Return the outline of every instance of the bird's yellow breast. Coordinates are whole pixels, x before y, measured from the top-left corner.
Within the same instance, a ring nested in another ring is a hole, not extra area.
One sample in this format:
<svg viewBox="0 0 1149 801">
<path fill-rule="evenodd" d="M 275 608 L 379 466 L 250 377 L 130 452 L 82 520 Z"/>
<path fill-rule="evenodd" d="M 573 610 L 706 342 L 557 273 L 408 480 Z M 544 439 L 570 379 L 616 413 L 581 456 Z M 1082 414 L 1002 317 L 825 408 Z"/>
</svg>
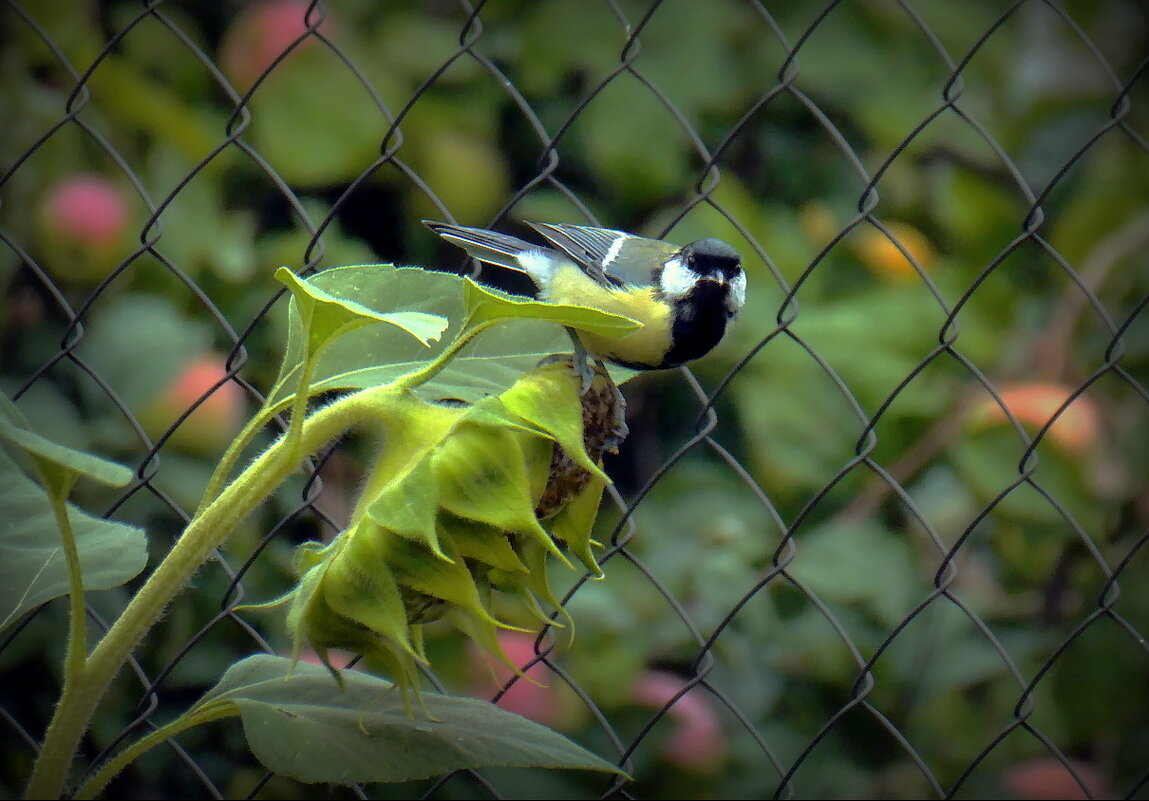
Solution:
<svg viewBox="0 0 1149 801">
<path fill-rule="evenodd" d="M 643 323 L 643 327 L 619 340 L 583 332 L 578 335 L 589 352 L 598 357 L 637 365 L 656 366 L 661 364 L 671 345 L 671 308 L 667 303 L 658 301 L 653 287 L 620 289 L 604 286 L 573 266 L 560 268 L 552 277 L 546 299 L 552 302 L 587 306 L 629 317 Z"/>
</svg>

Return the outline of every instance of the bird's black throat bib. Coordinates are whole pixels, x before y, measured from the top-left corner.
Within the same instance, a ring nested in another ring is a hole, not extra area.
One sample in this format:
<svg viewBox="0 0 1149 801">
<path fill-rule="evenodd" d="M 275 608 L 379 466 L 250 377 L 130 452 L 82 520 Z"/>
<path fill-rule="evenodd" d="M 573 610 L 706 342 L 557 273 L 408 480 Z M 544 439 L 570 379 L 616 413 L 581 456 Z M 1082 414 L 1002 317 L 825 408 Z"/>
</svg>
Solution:
<svg viewBox="0 0 1149 801">
<path fill-rule="evenodd" d="M 671 336 L 672 344 L 659 368 L 675 367 L 701 357 L 710 351 L 722 340 L 730 317 L 726 305 L 728 287 L 710 282 L 703 282 L 686 297 L 675 303 Z"/>
</svg>

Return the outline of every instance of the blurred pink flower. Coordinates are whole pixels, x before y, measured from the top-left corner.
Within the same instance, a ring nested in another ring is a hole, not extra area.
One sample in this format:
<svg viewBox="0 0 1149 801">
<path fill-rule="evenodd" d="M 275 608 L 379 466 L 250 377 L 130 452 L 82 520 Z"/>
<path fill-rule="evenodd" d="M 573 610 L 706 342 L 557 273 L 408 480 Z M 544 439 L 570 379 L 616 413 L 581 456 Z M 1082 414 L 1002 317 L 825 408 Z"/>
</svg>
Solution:
<svg viewBox="0 0 1149 801">
<path fill-rule="evenodd" d="M 46 199 L 43 214 L 43 221 L 47 229 L 57 235 L 65 237 L 79 244 L 99 248 L 110 246 L 121 238 L 129 217 L 128 204 L 119 186 L 107 178 L 97 174 L 77 174 L 64 179 L 51 189 Z"/>
<path fill-rule="evenodd" d="M 344 669 L 355 658 L 355 654 L 350 652 L 337 649 L 333 649 L 328 652 L 329 659 L 332 666 L 338 669 Z M 323 665 L 322 661 L 314 650 L 310 648 L 303 648 L 300 655 L 300 662 L 316 665 Z M 291 657 L 290 651 L 283 656 Z"/>
<path fill-rule="evenodd" d="M 688 770 L 706 772 L 716 769 L 725 755 L 727 742 L 719 719 L 704 690 L 693 688 L 675 700 L 666 715 L 674 723 L 671 731 L 662 744 L 662 754 L 669 761 Z M 658 710 L 669 703 L 688 683 L 683 677 L 657 670 L 647 670 L 637 680 L 631 692 L 631 697 L 635 704 Z"/>
<path fill-rule="evenodd" d="M 220 60 L 225 73 L 242 90 L 246 90 L 295 42 L 308 33 L 307 16 L 311 4 L 305 0 L 265 0 L 245 6 L 226 33 L 221 45 Z M 313 45 L 317 40 L 311 34 L 292 50 L 293 55 Z M 328 32 L 328 21 L 325 16 L 317 30 Z M 319 9 L 312 16 L 312 20 L 319 19 Z"/>
<path fill-rule="evenodd" d="M 540 661 L 523 672 L 529 681 L 520 677 L 497 701 L 497 706 L 549 727 L 560 727 L 571 718 L 570 702 L 559 687 L 563 682 Z M 510 667 L 471 644 L 468 659 L 471 669 L 470 693 L 473 697 L 490 699 L 516 675 Z M 501 631 L 498 635 L 501 646 L 512 664 L 521 667 L 535 658 L 535 635 L 511 631 Z"/>
<path fill-rule="evenodd" d="M 1112 798 L 1113 794 L 1105 777 L 1098 768 L 1088 763 L 1071 760 L 1074 772 L 1089 791 L 1088 796 L 1062 763 L 1052 756 L 1034 758 L 1016 765 L 1003 772 L 1003 781 L 1008 791 L 1018 799 L 1047 799 L 1053 801 L 1093 798 L 1098 799 Z"/>
</svg>

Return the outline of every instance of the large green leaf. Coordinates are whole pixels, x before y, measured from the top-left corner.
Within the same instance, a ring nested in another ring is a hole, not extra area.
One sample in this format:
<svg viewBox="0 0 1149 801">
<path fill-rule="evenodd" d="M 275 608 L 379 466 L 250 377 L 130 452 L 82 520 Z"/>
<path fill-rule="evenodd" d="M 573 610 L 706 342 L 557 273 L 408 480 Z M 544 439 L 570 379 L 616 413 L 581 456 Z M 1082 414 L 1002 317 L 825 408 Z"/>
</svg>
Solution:
<svg viewBox="0 0 1149 801">
<path fill-rule="evenodd" d="M 306 328 L 308 350 L 313 353 L 350 331 L 378 322 L 388 323 L 408 333 L 425 346 L 440 337 L 447 326 L 447 320 L 441 316 L 419 311 L 405 311 L 391 312 L 377 311 L 358 302 L 351 296 L 330 292 L 311 282 L 303 281 L 286 267 L 280 267 L 276 272 L 276 278 L 293 292 L 295 304 Z"/>
<path fill-rule="evenodd" d="M 19 447 L 32 456 L 41 471 L 53 476 L 60 474 L 82 475 L 107 485 L 115 487 L 125 486 L 131 479 L 132 471 L 117 463 L 59 444 L 25 428 L 20 427 L 4 417 L 3 407 L 0 407 L 0 437 Z"/>
<path fill-rule="evenodd" d="M 252 751 L 268 770 L 305 782 L 349 783 L 406 781 L 437 776 L 454 770 L 492 766 L 561 768 L 620 772 L 618 768 L 547 728 L 485 702 L 466 698 L 424 695 L 425 712 L 407 715 L 402 696 L 391 683 L 356 671 L 344 671 L 345 689 L 341 689 L 324 667 L 303 663 L 291 668 L 291 659 L 257 654 L 231 666 L 218 684 L 187 713 L 191 715 L 217 705 L 235 705 Z"/>
<path fill-rule="evenodd" d="M 361 308 L 386 312 L 398 310 L 436 315 L 447 319 L 450 334 L 428 347 L 394 326 L 370 326 L 345 333 L 325 347 L 317 360 L 312 380 L 317 389 L 353 389 L 384 383 L 354 379 L 358 371 L 394 361 L 416 364 L 433 357 L 456 332 L 463 310 L 460 302 L 450 303 L 450 282 L 459 278 L 444 274 L 428 273 L 417 268 L 405 269 L 386 264 L 338 267 L 323 271 L 307 279 L 305 286 L 332 296 L 351 299 Z M 287 380 L 299 370 L 307 353 L 308 339 L 304 321 L 297 312 L 290 315 L 286 350 L 280 373 L 268 399 L 269 405 L 285 401 L 295 390 L 295 382 Z M 298 300 L 293 296 L 292 305 L 298 308 Z"/>
<path fill-rule="evenodd" d="M 58 529 L 50 500 L 44 489 L 27 477 L 7 454 L 0 448 L 0 507 L 4 510 L 5 524 L 0 530 L 0 630 L 9 625 L 30 609 L 69 592 L 68 574 Z M 144 532 L 132 526 L 94 518 L 68 503 L 68 512 L 79 553 L 84 585 L 87 590 L 105 589 L 121 585 L 135 576 L 144 568 L 147 558 Z"/>
<path fill-rule="evenodd" d="M 424 366 L 456 338 L 467 315 L 461 276 L 414 267 L 381 264 L 344 266 L 326 270 L 308 279 L 307 284 L 341 298 L 352 298 L 363 307 L 382 311 L 420 312 L 444 317 L 450 322 L 441 340 L 426 347 L 392 326 L 371 326 L 347 333 L 324 348 L 317 361 L 312 381 L 313 391 L 358 389 L 387 384 Z M 472 402 L 505 389 L 546 356 L 571 351 L 571 342 L 563 329 L 552 321 L 524 318 L 507 320 L 478 336 L 433 379 L 415 390 L 426 399 L 454 398 Z M 306 342 L 299 319 L 292 316 L 283 370 L 269 398 L 269 404 L 281 404 L 289 398 L 295 384 L 287 379 L 300 367 Z M 611 373 L 619 383 L 634 374 L 618 368 Z M 483 299 L 503 297 L 483 289 Z M 571 321 L 581 325 L 591 324 L 583 318 Z"/>
</svg>

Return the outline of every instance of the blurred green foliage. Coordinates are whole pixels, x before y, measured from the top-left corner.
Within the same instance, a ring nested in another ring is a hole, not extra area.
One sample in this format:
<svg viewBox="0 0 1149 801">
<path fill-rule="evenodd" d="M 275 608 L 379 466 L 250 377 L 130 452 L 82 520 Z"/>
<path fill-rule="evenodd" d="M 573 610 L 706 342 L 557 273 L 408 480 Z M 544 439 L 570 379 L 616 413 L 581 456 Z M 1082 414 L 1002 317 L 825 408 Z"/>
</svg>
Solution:
<svg viewBox="0 0 1149 801">
<path fill-rule="evenodd" d="M 810 797 L 916 797 L 932 791 L 915 758 L 962 797 L 1026 796 L 1019 765 L 1054 758 L 1039 738 L 1020 728 L 989 748 L 1022 708 L 1028 725 L 1098 777 L 1103 793 L 1127 794 L 1142 777 L 1149 743 L 1146 563 L 1149 327 L 1142 309 L 1149 287 L 1149 120 L 1137 71 L 1149 47 L 1149 24 L 1138 2 L 956 3 L 934 0 L 817 5 L 795 2 L 488 2 L 467 30 L 468 11 L 450 2 L 331 0 L 301 25 L 307 3 L 159 4 L 49 0 L 0 9 L 1 116 L 0 381 L 33 425 L 59 441 L 144 468 L 150 484 L 125 498 L 108 488 L 78 487 L 80 506 L 147 529 L 153 559 L 177 533 L 249 402 L 236 391 L 201 422 L 216 436 L 165 439 L 156 462 L 149 452 L 187 407 L 233 371 L 259 391 L 271 388 L 287 330 L 273 271 L 382 261 L 460 268 L 459 259 L 417 223 L 427 215 L 479 226 L 525 219 L 597 223 L 679 241 L 722 236 L 745 255 L 749 304 L 729 337 L 693 371 L 706 392 L 722 386 L 712 439 L 673 464 L 618 532 L 614 507 L 603 507 L 599 537 L 633 536 L 602 582 L 578 585 L 570 601 L 577 637 L 553 657 L 629 744 L 651 718 L 631 690 L 651 666 L 689 674 L 715 627 L 707 680 L 746 721 L 702 689 L 730 738 L 722 769 L 710 774 L 665 762 L 660 745 L 677 721 L 663 716 L 633 753 L 636 796 L 763 797 L 796 762 L 795 792 Z M 254 644 L 238 626 L 215 626 L 184 656 L 180 651 L 227 599 L 228 576 L 205 570 L 139 660 L 151 676 L 177 659 L 162 686 L 162 709 L 178 710 Z M 694 432 L 701 402 L 673 372 L 628 382 L 632 437 L 608 467 L 624 497 L 632 497 Z M 56 689 L 62 604 L 44 608 L 2 653 L 5 711 L 39 737 Z M 310 517 L 275 528 L 300 505 L 301 477 L 229 546 L 229 564 L 244 564 L 270 529 L 281 532 L 244 575 L 245 598 L 268 599 L 288 587 L 292 544 L 331 533 Z M 123 196 L 115 236 L 99 239 L 53 212 L 53 193 L 80 174 L 104 176 Z M 190 733 L 183 744 L 230 795 L 250 792 L 260 776 L 232 733 Z M 168 752 L 153 752 L 112 789 L 180 796 L 202 792 Z M 339 524 L 360 476 L 353 439 L 325 463 L 318 507 Z M 512 797 L 599 794 L 602 779 L 548 774 L 512 780 Z M 102 748 L 135 716 L 136 690 L 124 683 L 91 736 Z M 441 678 L 460 690 L 473 670 L 457 637 L 431 629 L 427 649 L 459 657 Z M 617 752 L 590 716 L 574 716 L 569 734 L 609 759 Z M 30 756 L 11 747 L 0 765 L 3 792 L 15 793 Z M 311 797 L 314 789 L 275 779 L 260 792 L 269 797 Z M 93 606 L 109 615 L 124 604 L 125 589 L 89 594 Z M 76 358 L 58 358 L 76 339 L 62 304 L 82 310 Z M 1089 385 L 1032 449 L 1028 440 L 1085 384 Z M 466 798 L 484 791 L 456 777 L 441 793 Z M 169 391 L 207 358 L 186 396 Z M 552 148 L 558 169 L 538 181 Z"/>
</svg>

